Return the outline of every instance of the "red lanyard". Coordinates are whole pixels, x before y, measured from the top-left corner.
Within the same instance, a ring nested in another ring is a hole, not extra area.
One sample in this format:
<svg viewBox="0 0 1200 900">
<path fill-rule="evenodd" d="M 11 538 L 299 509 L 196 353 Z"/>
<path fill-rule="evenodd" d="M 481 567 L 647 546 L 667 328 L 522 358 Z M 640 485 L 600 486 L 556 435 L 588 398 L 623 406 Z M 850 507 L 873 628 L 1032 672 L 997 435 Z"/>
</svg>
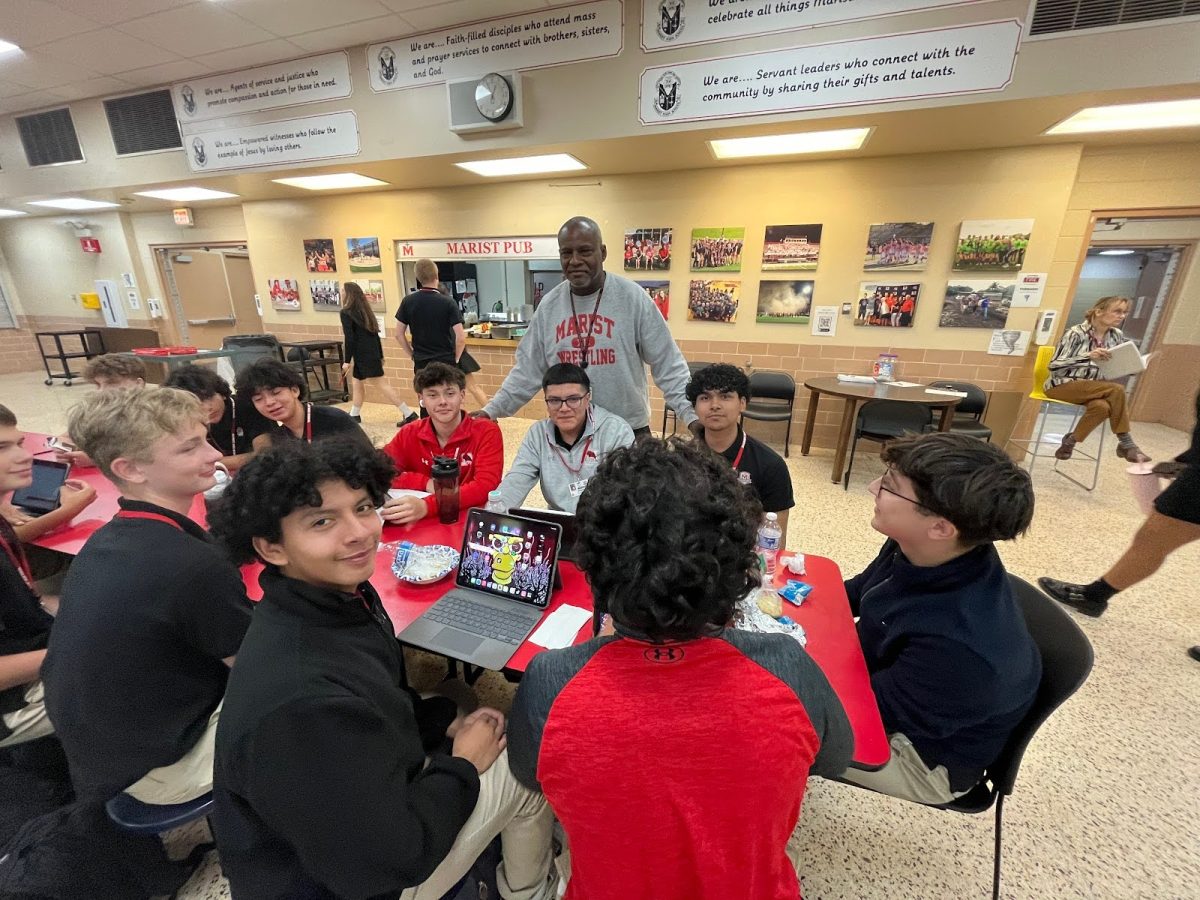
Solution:
<svg viewBox="0 0 1200 900">
<path fill-rule="evenodd" d="M 163 522 L 181 531 L 185 529 L 175 520 L 165 515 L 158 513 L 130 510 L 121 510 L 115 514 L 115 518 L 130 519 L 138 519 L 151 520 Z"/>
<path fill-rule="evenodd" d="M 21 575 L 27 587 L 33 590 L 33 581 L 31 568 L 25 553 L 19 542 L 12 546 L 4 536 L 0 534 L 0 544 L 16 569 Z"/>
<path fill-rule="evenodd" d="M 237 455 L 236 418 L 236 407 L 231 398 L 224 398 L 230 409 L 231 417 L 230 427 L 231 455 Z M 212 436 L 212 427 L 210 424 L 209 431 L 208 442 L 216 449 L 221 450 Z"/>
<path fill-rule="evenodd" d="M 746 445 L 747 439 L 747 434 L 743 430 L 743 438 L 738 452 L 732 462 L 732 468 L 736 471 L 739 464 L 742 459 Z"/>
<path fill-rule="evenodd" d="M 312 424 L 312 403 L 305 403 L 305 415 L 304 440 L 311 445 L 313 439 Z M 287 429 L 289 427 L 279 421 L 278 427 Z"/>
<path fill-rule="evenodd" d="M 573 468 L 567 461 L 568 457 L 564 455 L 561 449 L 552 439 L 548 438 L 550 445 L 556 452 L 557 458 L 570 473 L 574 475 L 579 475 L 586 462 L 587 457 L 592 441 L 592 436 L 589 436 L 585 444 L 581 458 L 581 462 L 578 468 Z"/>
<path fill-rule="evenodd" d="M 582 349 L 582 357 L 579 364 L 581 368 L 586 370 L 588 366 L 588 356 L 592 347 L 595 343 L 595 339 L 592 333 L 594 329 L 599 307 L 602 299 L 605 283 L 602 282 L 591 314 L 588 318 L 586 329 L 586 335 L 581 339 Z M 575 303 L 575 296 L 568 288 L 568 293 L 571 305 L 573 317 L 576 322 L 577 328 L 579 318 Z"/>
</svg>

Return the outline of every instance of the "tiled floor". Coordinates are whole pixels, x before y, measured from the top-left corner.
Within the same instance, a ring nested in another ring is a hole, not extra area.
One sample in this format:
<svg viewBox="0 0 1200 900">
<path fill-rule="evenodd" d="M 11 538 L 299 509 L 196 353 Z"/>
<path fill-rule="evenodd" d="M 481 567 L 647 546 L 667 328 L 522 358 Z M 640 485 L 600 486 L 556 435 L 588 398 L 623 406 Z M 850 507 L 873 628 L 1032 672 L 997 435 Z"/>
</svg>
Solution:
<svg viewBox="0 0 1200 900">
<path fill-rule="evenodd" d="M 1096 650 L 1095 670 L 1081 691 L 1043 727 L 1027 754 L 1016 791 L 1006 808 L 1003 896 L 1013 898 L 1179 898 L 1200 896 L 1200 845 L 1196 837 L 1200 805 L 1200 665 L 1184 656 L 1186 647 L 1200 641 L 1200 610 L 1196 598 L 1200 575 L 1200 544 L 1177 553 L 1154 578 L 1118 597 L 1102 620 L 1080 619 Z M 806 898 L 984 898 L 990 891 L 992 819 L 931 810 L 814 778 L 804 804 L 804 889 Z M 1029 535 L 1000 549 L 1009 570 L 1031 581 L 1043 573 L 1080 581 L 1097 577 L 1122 552 L 1142 518 L 1131 498 L 1123 464 L 1114 457 L 1108 442 L 1098 491 L 1089 495 L 1039 462 L 1035 475 L 1038 509 Z M 870 499 L 864 487 L 880 468 L 868 449 L 860 454 L 849 493 L 829 482 L 830 452 L 818 450 L 805 459 L 795 449 L 789 463 L 798 503 L 790 518 L 788 546 L 834 558 L 848 575 L 859 571 L 874 555 L 882 539 L 868 527 Z M 71 403 L 87 386 L 44 388 L 39 375 L 0 376 L 0 402 L 13 408 L 27 429 L 59 430 Z M 1160 425 L 1137 425 L 1134 432 L 1144 450 L 1160 460 L 1183 450 L 1188 436 Z M 228 896 L 214 856 L 180 894 L 181 898 L 215 898 Z M 371 405 L 364 412 L 366 428 L 378 443 L 393 433 L 394 411 Z M 480 685 L 487 701 L 507 706 L 512 689 L 497 676 L 487 675 Z M 509 461 L 529 423 L 514 419 L 502 421 Z M 415 679 L 431 683 L 441 672 L 430 656 L 414 660 Z"/>
</svg>

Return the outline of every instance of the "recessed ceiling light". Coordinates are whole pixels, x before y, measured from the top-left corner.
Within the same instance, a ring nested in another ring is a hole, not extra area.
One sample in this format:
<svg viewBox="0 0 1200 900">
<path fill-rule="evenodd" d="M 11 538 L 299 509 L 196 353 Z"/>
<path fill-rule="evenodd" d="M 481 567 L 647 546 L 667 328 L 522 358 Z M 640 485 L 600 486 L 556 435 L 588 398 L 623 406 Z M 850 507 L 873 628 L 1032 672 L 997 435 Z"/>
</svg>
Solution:
<svg viewBox="0 0 1200 900">
<path fill-rule="evenodd" d="M 182 187 L 169 189 L 135 192 L 137 196 L 176 202 L 188 202 L 239 197 L 233 193 L 218 191 L 200 187 Z"/>
<path fill-rule="evenodd" d="M 1108 249 L 1099 251 L 1099 255 L 1121 256 L 1134 254 L 1137 251 L 1130 249 Z"/>
<path fill-rule="evenodd" d="M 59 199 L 36 201 L 29 201 L 29 205 L 74 211 L 89 210 L 120 207 L 118 203 L 91 200 L 82 198 L 63 198 Z"/>
<path fill-rule="evenodd" d="M 272 180 L 277 183 L 309 190 L 327 190 L 379 186 L 387 185 L 387 182 L 355 173 L 337 173 L 331 174 L 276 179 Z"/>
<path fill-rule="evenodd" d="M 1200 125 L 1200 99 L 1180 100 L 1116 105 L 1084 108 L 1047 130 L 1046 135 L 1074 134 L 1094 132 L 1136 130 L 1196 126 Z"/>
<path fill-rule="evenodd" d="M 27 215 L 29 214 L 24 211 L 0 208 L 0 218 L 15 217 Z"/>
<path fill-rule="evenodd" d="M 870 127 L 786 134 L 742 138 L 712 140 L 708 142 L 715 158 L 722 159 L 818 153 L 860 149 L 871 132 Z"/>
<path fill-rule="evenodd" d="M 0 54 L 2 54 L 20 50 L 21 48 L 17 45 L 8 41 L 0 40 Z"/>
<path fill-rule="evenodd" d="M 549 154 L 545 155 L 463 162 L 455 163 L 456 166 L 485 177 L 494 177 L 535 174 L 582 170 L 588 168 L 585 164 L 569 154 Z"/>
</svg>

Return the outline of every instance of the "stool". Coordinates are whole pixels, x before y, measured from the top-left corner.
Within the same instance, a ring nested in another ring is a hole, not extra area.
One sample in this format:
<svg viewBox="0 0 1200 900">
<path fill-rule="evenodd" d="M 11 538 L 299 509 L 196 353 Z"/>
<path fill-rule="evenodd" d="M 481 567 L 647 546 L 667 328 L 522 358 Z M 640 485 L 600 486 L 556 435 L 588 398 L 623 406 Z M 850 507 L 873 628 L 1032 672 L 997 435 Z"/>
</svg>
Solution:
<svg viewBox="0 0 1200 900">
<path fill-rule="evenodd" d="M 210 791 L 200 797 L 180 804 L 146 804 L 125 793 L 119 794 L 106 802 L 105 808 L 110 820 L 120 828 L 130 833 L 147 835 L 161 833 L 187 824 L 199 818 L 208 818 L 213 806 L 213 795 Z"/>
<path fill-rule="evenodd" d="M 1055 406 L 1073 407 L 1074 411 L 1069 431 L 1073 431 L 1085 407 L 1048 397 L 1042 388 L 1049 377 L 1049 363 L 1055 351 L 1053 346 L 1039 347 L 1035 362 L 1032 388 L 1028 397 L 1039 402 L 1041 406 L 1036 436 L 1033 440 L 1015 439 L 1010 436 L 1005 445 L 1013 444 L 1022 447 L 1027 455 L 1032 447 L 1032 461 L 1028 467 L 1032 478 L 1048 415 Z M 1093 491 L 1098 483 L 1098 476 L 1105 438 L 1105 428 L 1100 428 L 1100 444 L 1094 456 L 1085 452 L 1077 445 L 1074 451 L 1074 456 L 1093 462 L 1091 481 L 1088 485 L 1059 468 L 1060 461 L 1056 459 L 1054 469 L 1057 473 L 1088 491 Z"/>
</svg>

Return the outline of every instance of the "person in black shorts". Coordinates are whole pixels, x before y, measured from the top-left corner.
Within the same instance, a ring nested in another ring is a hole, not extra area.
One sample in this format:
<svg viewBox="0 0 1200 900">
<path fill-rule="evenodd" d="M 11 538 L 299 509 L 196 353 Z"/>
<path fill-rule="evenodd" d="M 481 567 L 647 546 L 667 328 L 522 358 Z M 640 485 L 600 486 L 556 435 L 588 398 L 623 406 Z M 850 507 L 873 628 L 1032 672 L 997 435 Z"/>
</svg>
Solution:
<svg viewBox="0 0 1200 900">
<path fill-rule="evenodd" d="M 254 456 L 253 439 L 274 424 L 263 418 L 248 397 L 234 397 L 228 383 L 210 367 L 188 364 L 173 370 L 164 381 L 162 386 L 176 388 L 192 394 L 198 398 L 208 418 L 208 441 L 223 454 L 220 464 L 229 472 L 236 471 Z"/>
<path fill-rule="evenodd" d="M 466 377 L 465 391 L 481 410 L 486 405 L 489 399 L 487 395 L 482 389 L 474 375 L 481 370 L 481 366 L 464 346 L 456 364 Z M 448 290 L 445 285 L 439 283 L 438 291 L 453 302 Z"/>
<path fill-rule="evenodd" d="M 1088 616 L 1099 617 L 1106 611 L 1109 598 L 1153 575 L 1169 555 L 1179 548 L 1200 539 L 1200 392 L 1196 398 L 1196 422 L 1190 447 L 1173 461 L 1156 465 L 1153 472 L 1177 477 L 1155 500 L 1155 508 L 1146 519 L 1123 555 L 1102 577 L 1088 584 L 1077 584 L 1046 577 L 1038 578 L 1039 586 L 1051 597 Z M 1189 649 L 1189 655 L 1200 661 L 1200 645 Z"/>
<path fill-rule="evenodd" d="M 403 299 L 395 316 L 398 322 L 397 339 L 405 353 L 413 359 L 414 373 L 431 362 L 441 362 L 455 366 L 465 347 L 465 334 L 461 312 L 453 301 L 439 291 L 439 282 L 436 264 L 430 259 L 419 259 L 414 266 L 418 289 Z"/>
<path fill-rule="evenodd" d="M 389 401 L 398 408 L 402 416 L 399 426 L 417 418 L 417 414 L 401 399 L 397 391 L 384 380 L 383 355 L 379 322 L 371 308 L 360 285 L 349 280 L 343 288 L 343 302 L 340 318 L 344 338 L 345 362 L 342 367 L 343 378 L 349 377 L 351 384 L 351 418 L 361 423 L 361 410 L 365 395 L 365 387 L 368 382 L 386 396 Z"/>
<path fill-rule="evenodd" d="M 305 402 L 306 384 L 298 371 L 277 359 L 263 358 L 244 369 L 237 377 L 236 391 L 239 396 L 249 397 L 257 411 L 272 423 L 252 441 L 255 451 L 262 451 L 282 441 L 297 439 L 311 443 L 315 440 L 343 435 L 370 444 L 365 433 L 345 411 L 332 407 Z"/>
</svg>

